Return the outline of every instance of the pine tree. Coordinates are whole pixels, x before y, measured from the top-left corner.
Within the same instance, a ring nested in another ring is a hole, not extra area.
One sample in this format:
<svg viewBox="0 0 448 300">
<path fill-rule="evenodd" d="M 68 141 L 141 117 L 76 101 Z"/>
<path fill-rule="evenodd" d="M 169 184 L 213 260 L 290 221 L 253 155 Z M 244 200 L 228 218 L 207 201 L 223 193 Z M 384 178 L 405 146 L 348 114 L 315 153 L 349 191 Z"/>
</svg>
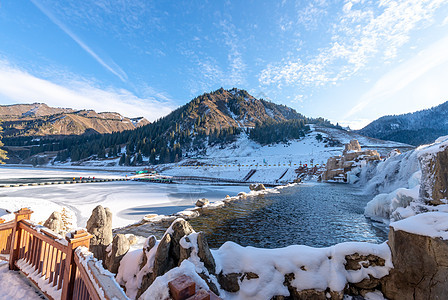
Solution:
<svg viewBox="0 0 448 300">
<path fill-rule="evenodd" d="M 8 159 L 7 154 L 6 156 L 7 152 L 5 150 L 1 149 L 0 150 L 0 164 L 5 164 L 5 162 L 4 161 Z M 4 145 L 1 140 L 2 136 L 0 135 L 0 148 L 4 146 Z M 2 126 L 1 128 L 0 126 L 0 134 L 1 134 L 3 130 Z"/>
<path fill-rule="evenodd" d="M 119 164 L 120 166 L 124 165 L 126 158 L 126 154 L 122 154 L 121 159 L 120 157 Z"/>
</svg>

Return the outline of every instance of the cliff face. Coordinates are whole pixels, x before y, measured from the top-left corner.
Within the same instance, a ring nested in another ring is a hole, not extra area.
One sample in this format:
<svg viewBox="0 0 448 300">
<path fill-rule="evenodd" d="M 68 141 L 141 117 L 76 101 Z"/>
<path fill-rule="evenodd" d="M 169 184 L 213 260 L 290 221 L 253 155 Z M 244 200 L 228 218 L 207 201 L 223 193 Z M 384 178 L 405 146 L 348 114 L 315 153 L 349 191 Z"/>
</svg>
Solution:
<svg viewBox="0 0 448 300">
<path fill-rule="evenodd" d="M 0 117 L 4 129 L 3 136 L 6 137 L 29 136 L 69 135 L 76 135 L 96 133 L 110 133 L 119 131 L 130 130 L 150 123 L 144 118 L 126 118 L 117 113 L 106 112 L 102 113 L 98 113 L 92 110 L 76 110 L 68 108 L 54 108 L 42 103 L 35 103 L 33 104 L 23 104 L 0 106 Z"/>
</svg>

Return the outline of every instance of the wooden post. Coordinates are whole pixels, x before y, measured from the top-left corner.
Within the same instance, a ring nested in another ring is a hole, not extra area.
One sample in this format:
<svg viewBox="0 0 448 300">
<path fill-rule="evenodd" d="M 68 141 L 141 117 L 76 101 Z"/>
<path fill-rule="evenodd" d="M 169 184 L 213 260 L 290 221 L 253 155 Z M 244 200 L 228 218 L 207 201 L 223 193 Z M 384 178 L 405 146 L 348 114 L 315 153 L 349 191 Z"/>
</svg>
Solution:
<svg viewBox="0 0 448 300">
<path fill-rule="evenodd" d="M 72 299 L 73 295 L 73 291 L 76 274 L 76 266 L 74 261 L 75 249 L 80 246 L 84 246 L 88 248 L 90 244 L 90 240 L 93 236 L 84 230 L 78 230 L 72 234 L 72 238 L 65 237 L 69 244 L 67 249 L 65 265 L 63 285 L 62 284 L 61 300 L 68 300 Z"/>
<path fill-rule="evenodd" d="M 22 230 L 19 227 L 19 221 L 24 219 L 29 220 L 33 211 L 32 211 L 28 208 L 21 208 L 20 210 L 14 213 L 15 214 L 14 225 L 12 233 L 12 237 L 11 244 L 9 262 L 9 269 L 11 270 L 15 270 L 19 269 L 15 266 L 15 262 L 18 258 L 18 256 L 20 248 L 20 243 Z"/>
</svg>

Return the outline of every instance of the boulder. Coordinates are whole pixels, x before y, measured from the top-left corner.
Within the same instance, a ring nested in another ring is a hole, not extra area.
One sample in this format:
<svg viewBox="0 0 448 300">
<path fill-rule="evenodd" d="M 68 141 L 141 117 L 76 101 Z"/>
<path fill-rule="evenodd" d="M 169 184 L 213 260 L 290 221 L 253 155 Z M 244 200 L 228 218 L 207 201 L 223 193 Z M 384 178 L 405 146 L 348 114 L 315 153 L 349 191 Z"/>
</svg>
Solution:
<svg viewBox="0 0 448 300">
<path fill-rule="evenodd" d="M 259 191 L 266 190 L 265 186 L 262 184 L 250 184 L 249 189 L 252 191 Z"/>
<path fill-rule="evenodd" d="M 118 270 L 121 260 L 128 251 L 129 251 L 130 245 L 128 238 L 122 234 L 117 234 L 113 239 L 110 249 L 110 250 L 107 254 L 105 261 L 105 265 L 108 270 L 113 273 L 118 273 Z"/>
<path fill-rule="evenodd" d="M 140 265 L 140 270 L 142 270 L 144 266 L 148 263 L 147 259 L 147 254 L 156 244 L 156 238 L 153 236 L 151 236 L 146 239 L 143 249 L 142 257 L 142 261 Z M 153 276 L 153 272 L 150 272 L 143 275 L 141 284 L 137 292 L 136 299 L 138 299 L 146 290 L 152 283 L 155 279 L 155 276 Z M 158 263 L 158 269 L 161 269 L 160 264 L 161 264 L 163 260 L 164 254 L 160 253 L 159 252 L 159 257 L 157 257 Z M 165 245 L 160 248 L 164 248 L 166 249 L 167 240 L 165 238 L 164 244 Z"/>
<path fill-rule="evenodd" d="M 209 200 L 205 198 L 201 198 L 203 199 L 198 199 L 195 205 L 199 207 L 203 207 L 205 205 L 209 204 Z"/>
<path fill-rule="evenodd" d="M 444 148 L 440 148 L 438 152 L 429 151 L 420 155 L 419 160 L 422 172 L 420 191 L 420 197 L 427 203 L 434 205 L 445 204 L 448 197 L 448 147 L 444 146 Z"/>
<path fill-rule="evenodd" d="M 177 266 L 172 257 L 170 257 L 170 249 L 172 245 L 172 238 L 170 233 L 166 233 L 160 242 L 157 249 L 154 260 L 153 273 L 152 278 L 152 282 L 157 277 L 165 274 L 169 270 Z"/>
<path fill-rule="evenodd" d="M 198 256 L 202 262 L 203 262 L 205 267 L 206 267 L 210 274 L 214 274 L 216 269 L 216 264 L 209 247 L 207 241 L 203 232 L 199 232 L 197 237 L 198 251 Z"/>
<path fill-rule="evenodd" d="M 394 268 L 390 270 L 390 274 L 381 279 L 383 295 L 389 299 L 403 300 L 408 299 L 444 299 L 448 293 L 448 241 L 437 238 L 415 234 L 400 230 L 395 230 L 391 225 L 389 233 L 389 244 L 391 251 Z"/>
<path fill-rule="evenodd" d="M 97 259 L 105 261 L 106 255 L 106 250 L 107 246 L 111 243 L 113 238 L 112 231 L 112 214 L 110 210 L 99 205 L 100 206 L 95 207 L 92 214 L 87 222 L 86 230 L 94 236 L 90 241 L 90 250 L 94 255 Z"/>
<path fill-rule="evenodd" d="M 217 278 L 220 285 L 223 290 L 234 293 L 239 291 L 240 289 L 239 283 L 242 275 L 242 273 L 233 273 L 223 274 L 222 272 L 218 274 Z"/>
<path fill-rule="evenodd" d="M 58 234 L 64 234 L 65 225 L 64 224 L 63 220 L 62 215 L 60 212 L 54 211 L 50 216 L 45 222 L 43 226 L 47 227 L 48 228 L 54 232 Z"/>
<path fill-rule="evenodd" d="M 146 239 L 143 249 L 143 256 L 142 261 L 140 265 L 140 270 L 146 265 L 147 261 L 147 255 L 155 245 L 156 244 L 156 240 L 155 236 L 152 235 Z"/>
</svg>

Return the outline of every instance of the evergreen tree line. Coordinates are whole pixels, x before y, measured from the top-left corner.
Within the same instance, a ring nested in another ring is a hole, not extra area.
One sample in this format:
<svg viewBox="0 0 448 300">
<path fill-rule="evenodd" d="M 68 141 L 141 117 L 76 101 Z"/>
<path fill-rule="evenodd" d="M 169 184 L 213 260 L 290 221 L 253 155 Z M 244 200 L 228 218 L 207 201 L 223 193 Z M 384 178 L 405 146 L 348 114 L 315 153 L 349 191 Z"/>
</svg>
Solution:
<svg viewBox="0 0 448 300">
<path fill-rule="evenodd" d="M 262 124 L 258 123 L 255 127 L 249 131 L 249 137 L 253 140 L 263 145 L 272 144 L 283 142 L 285 143 L 289 140 L 294 139 L 298 139 L 305 136 L 305 135 L 310 129 L 308 125 L 306 125 L 305 120 L 299 119 L 301 120 L 289 120 L 281 122 L 274 122 L 270 121 Z"/>
<path fill-rule="evenodd" d="M 181 160 L 186 154 L 205 149 L 207 146 L 224 145 L 235 141 L 243 130 L 237 127 L 211 128 L 205 110 L 200 108 L 205 99 L 213 100 L 213 96 L 225 92 L 221 89 L 211 93 L 199 96 L 166 116 L 150 124 L 131 130 L 106 134 L 91 133 L 79 136 L 51 137 L 17 137 L 5 139 L 6 146 L 26 146 L 30 148 L 31 155 L 47 151 L 58 151 L 56 161 L 65 161 L 70 158 L 74 162 L 94 156 L 102 159 L 120 157 L 120 165 L 139 165 L 143 163 L 143 157 L 147 157 L 150 164 L 171 163 Z M 282 142 L 303 137 L 310 129 L 305 124 L 313 123 L 328 126 L 334 126 L 329 121 L 322 118 L 307 118 L 288 107 L 260 99 L 264 107 L 271 112 L 275 112 L 276 118 L 265 122 L 256 124 L 255 128 L 247 130 L 249 137 L 262 145 Z M 234 92 L 235 99 L 228 101 L 229 109 L 236 114 L 246 113 L 240 108 L 244 105 L 245 109 L 251 106 L 245 101 L 250 95 L 245 91 L 230 90 Z M 287 121 L 278 121 L 282 115 Z"/>
</svg>

